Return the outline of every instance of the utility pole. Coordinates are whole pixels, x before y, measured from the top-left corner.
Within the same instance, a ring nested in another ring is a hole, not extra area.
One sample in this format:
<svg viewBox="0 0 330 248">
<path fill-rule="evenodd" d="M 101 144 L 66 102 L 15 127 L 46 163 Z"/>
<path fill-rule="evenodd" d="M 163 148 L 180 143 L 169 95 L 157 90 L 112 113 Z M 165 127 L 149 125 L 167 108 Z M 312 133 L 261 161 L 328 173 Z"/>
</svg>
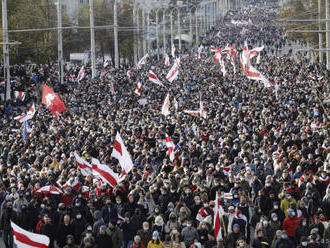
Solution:
<svg viewBox="0 0 330 248">
<path fill-rule="evenodd" d="M 137 5 L 136 21 L 137 25 L 137 53 L 138 61 L 141 57 L 141 47 L 140 32 L 139 14 L 139 6 Z"/>
<path fill-rule="evenodd" d="M 5 100 L 7 101 L 11 99 L 11 92 L 10 77 L 10 73 L 9 54 L 9 46 L 8 42 L 9 42 L 8 36 L 8 32 L 7 13 L 7 0 L 2 0 L 2 19 L 3 39 L 3 52 L 4 66 L 4 70 L 5 90 Z"/>
<path fill-rule="evenodd" d="M 170 36 L 171 34 L 170 40 L 171 38 L 171 48 L 174 44 L 173 39 L 173 9 L 170 13 L 170 34 L 171 32 Z"/>
<path fill-rule="evenodd" d="M 58 68 L 60 79 L 60 83 L 63 84 L 64 71 L 63 70 L 63 52 L 62 33 L 62 5 L 61 1 L 63 0 L 58 0 L 57 5 L 57 17 L 58 31 L 57 29 L 58 37 Z"/>
<path fill-rule="evenodd" d="M 198 19 L 197 12 L 198 12 L 196 7 L 195 14 L 195 21 L 196 35 L 196 47 L 198 47 L 199 43 L 199 37 L 198 30 L 199 32 L 198 27 Z"/>
<path fill-rule="evenodd" d="M 114 0 L 114 46 L 115 62 L 115 68 L 119 68 L 119 59 L 118 42 L 118 32 L 117 15 L 117 0 Z"/>
<path fill-rule="evenodd" d="M 158 20 L 159 22 L 158 17 L 158 10 L 160 9 L 157 9 L 156 12 L 156 48 L 157 60 L 159 60 L 159 42 L 158 27 Z"/>
<path fill-rule="evenodd" d="M 319 50 L 320 48 L 319 55 L 319 63 L 322 64 L 323 62 L 323 54 L 321 50 L 322 48 L 323 36 L 321 31 L 319 34 Z M 322 26 L 320 21 L 321 17 L 321 4 L 322 0 L 318 0 L 318 8 L 319 24 L 319 30 L 322 30 Z"/>
<path fill-rule="evenodd" d="M 95 36 L 94 19 L 94 0 L 89 0 L 90 6 L 90 26 L 91 44 L 91 56 L 92 74 L 92 78 L 95 78 L 96 76 L 95 59 Z"/>
<path fill-rule="evenodd" d="M 192 40 L 193 40 L 192 27 L 192 10 L 190 11 L 189 20 L 189 34 Z"/>
<path fill-rule="evenodd" d="M 148 10 L 147 19 L 147 48 L 149 54 L 151 50 L 150 37 L 150 10 Z"/>
<path fill-rule="evenodd" d="M 330 9 L 329 0 L 326 0 L 326 20 L 327 18 L 326 25 L 326 43 L 327 53 L 326 57 L 327 61 L 326 66 L 327 64 L 327 69 L 330 70 L 330 43 L 330 30 L 329 32 L 330 26 L 330 19 L 329 21 L 330 15 Z"/>
<path fill-rule="evenodd" d="M 181 53 L 181 21 L 180 8 L 177 8 L 178 12 L 178 26 L 179 40 L 179 49 Z"/>
<path fill-rule="evenodd" d="M 165 16 L 166 12 L 164 7 L 163 12 L 163 54 L 167 53 L 166 52 L 166 33 L 165 35 L 166 29 L 166 25 L 165 20 L 166 16 L 165 18 L 166 14 Z"/>
<path fill-rule="evenodd" d="M 148 53 L 146 51 L 146 43 L 145 28 L 145 10 L 146 9 L 142 8 L 142 29 L 143 37 L 142 35 L 143 39 L 143 54 L 144 54 Z"/>
<path fill-rule="evenodd" d="M 137 64 L 137 36 L 136 32 L 137 34 L 136 27 L 136 11 L 137 13 L 136 7 L 136 3 L 134 0 L 133 13 L 133 25 L 134 29 L 133 34 L 134 41 L 133 44 L 134 60 L 134 64 Z"/>
</svg>

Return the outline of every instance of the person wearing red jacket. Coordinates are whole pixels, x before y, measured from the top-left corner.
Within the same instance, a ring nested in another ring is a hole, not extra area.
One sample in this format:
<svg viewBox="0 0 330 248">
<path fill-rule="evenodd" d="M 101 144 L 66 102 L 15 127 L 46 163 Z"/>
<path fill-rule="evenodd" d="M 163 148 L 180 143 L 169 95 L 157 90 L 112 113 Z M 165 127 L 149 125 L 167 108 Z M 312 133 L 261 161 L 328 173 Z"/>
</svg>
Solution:
<svg viewBox="0 0 330 248">
<path fill-rule="evenodd" d="M 292 239 L 294 238 L 295 230 L 299 225 L 299 219 L 300 218 L 296 217 L 295 211 L 293 209 L 289 209 L 287 210 L 288 214 L 288 218 L 287 216 L 284 220 L 282 229 L 286 231 L 289 238 L 290 237 Z"/>
</svg>

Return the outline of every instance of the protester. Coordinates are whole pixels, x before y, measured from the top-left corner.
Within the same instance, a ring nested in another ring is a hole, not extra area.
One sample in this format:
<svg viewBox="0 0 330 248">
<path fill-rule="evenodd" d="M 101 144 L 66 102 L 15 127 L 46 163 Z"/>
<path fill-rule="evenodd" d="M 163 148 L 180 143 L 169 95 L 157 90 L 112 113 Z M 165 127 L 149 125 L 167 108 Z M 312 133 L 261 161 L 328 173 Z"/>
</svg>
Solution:
<svg viewBox="0 0 330 248">
<path fill-rule="evenodd" d="M 26 91 L 25 101 L 16 99 L 6 104 L 1 101 L 0 120 L 0 176 L 1 229 L 6 248 L 11 248 L 13 241 L 10 225 L 12 221 L 24 229 L 48 236 L 50 240 L 50 247 L 99 247 L 108 246 L 114 248 L 148 247 L 229 247 L 307 247 L 327 247 L 329 238 L 330 198 L 330 165 L 329 90 L 329 71 L 322 65 L 311 63 L 304 53 L 286 54 L 292 43 L 301 44 L 301 40 L 290 40 L 274 20 L 279 16 L 278 7 L 253 2 L 250 6 L 229 12 L 213 27 L 200 37 L 200 60 L 197 49 L 175 51 L 179 68 L 178 78 L 170 82 L 165 78 L 171 67 L 151 57 L 139 68 L 123 63 L 118 69 L 111 66 L 101 69 L 99 76 L 92 79 L 90 67 L 86 65 L 84 78 L 77 80 L 81 66 L 69 66 L 65 69 L 66 79 L 63 85 L 59 84 L 57 67 L 50 65 L 18 65 L 13 67 L 13 90 Z M 59 113 L 53 112 L 40 103 L 43 82 L 53 89 L 66 106 L 66 110 Z M 259 46 L 265 46 L 260 55 L 250 59 L 250 64 L 266 78 L 263 82 L 249 79 L 240 60 L 243 50 L 253 51 Z M 105 179 L 95 174 L 96 159 L 103 168 L 111 169 L 112 177 L 119 177 L 112 185 Z M 27 112 L 35 102 L 36 112 L 28 122 L 31 131 L 13 118 Z M 114 153 L 124 154 L 126 149 L 133 166 L 126 172 Z M 147 79 L 151 69 L 165 87 L 155 84 Z M 88 168 L 79 167 L 76 156 L 92 166 L 93 173 L 88 173 Z M 167 93 L 169 96 L 169 114 L 165 116 L 162 111 Z M 214 49 L 222 49 L 222 60 L 214 62 Z M 225 55 L 230 43 L 232 48 L 230 54 L 237 52 L 239 56 Z M 137 83 L 141 83 L 141 95 L 134 94 Z M 52 188 L 55 192 L 41 192 L 44 187 Z M 115 137 L 118 131 L 123 143 Z M 174 65 L 175 57 L 169 60 Z"/>
</svg>

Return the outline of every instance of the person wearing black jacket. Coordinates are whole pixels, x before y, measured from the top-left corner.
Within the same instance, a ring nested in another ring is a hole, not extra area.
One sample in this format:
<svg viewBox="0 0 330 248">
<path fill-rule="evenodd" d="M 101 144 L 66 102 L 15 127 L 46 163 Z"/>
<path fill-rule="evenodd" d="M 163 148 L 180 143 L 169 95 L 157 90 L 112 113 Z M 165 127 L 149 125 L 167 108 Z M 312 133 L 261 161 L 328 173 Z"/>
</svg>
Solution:
<svg viewBox="0 0 330 248">
<path fill-rule="evenodd" d="M 13 207 L 12 202 L 8 202 L 7 205 L 7 206 L 2 215 L 1 219 L 0 226 L 3 231 L 3 238 L 6 248 L 12 248 L 13 246 L 13 237 L 11 229 L 11 221 L 15 222 L 16 220 L 16 215 L 12 208 Z"/>
<path fill-rule="evenodd" d="M 74 230 L 73 226 L 70 222 L 70 217 L 69 215 L 65 215 L 63 221 L 63 223 L 58 226 L 56 237 L 57 239 L 57 243 L 60 248 L 64 247 L 66 243 L 66 238 L 68 234 L 74 235 Z"/>
<path fill-rule="evenodd" d="M 49 248 L 53 248 L 54 246 L 54 242 L 56 235 L 56 229 L 52 222 L 50 217 L 46 216 L 44 217 L 45 223 L 45 224 L 40 226 L 40 234 L 42 234 L 48 236 L 50 240 Z"/>
<path fill-rule="evenodd" d="M 299 225 L 295 230 L 295 236 L 294 234 L 296 245 L 298 245 L 302 237 L 308 237 L 310 233 L 310 228 L 308 226 L 307 220 L 304 218 L 299 221 Z"/>
<path fill-rule="evenodd" d="M 102 225 L 99 230 L 99 232 L 95 240 L 97 247 L 98 248 L 111 248 L 112 246 L 112 242 L 111 238 L 106 232 L 107 227 L 104 225 Z"/>
</svg>

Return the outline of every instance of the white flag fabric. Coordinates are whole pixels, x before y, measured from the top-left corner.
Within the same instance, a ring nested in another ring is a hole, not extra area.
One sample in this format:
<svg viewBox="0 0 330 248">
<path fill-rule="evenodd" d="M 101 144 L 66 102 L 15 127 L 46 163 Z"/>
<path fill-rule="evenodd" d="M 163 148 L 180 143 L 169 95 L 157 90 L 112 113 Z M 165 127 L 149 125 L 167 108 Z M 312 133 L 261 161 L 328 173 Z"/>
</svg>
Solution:
<svg viewBox="0 0 330 248">
<path fill-rule="evenodd" d="M 198 49 L 198 59 L 202 58 L 201 57 L 201 53 L 203 49 L 203 48 L 202 44 Z"/>
<path fill-rule="evenodd" d="M 146 64 L 147 58 L 150 56 L 147 54 L 143 56 L 140 60 L 137 65 L 137 67 L 139 70 L 142 66 L 142 65 Z"/>
<path fill-rule="evenodd" d="M 171 53 L 172 57 L 175 58 L 175 51 L 176 49 L 174 44 L 172 44 Z"/>
<path fill-rule="evenodd" d="M 222 224 L 223 218 L 223 216 L 222 218 L 224 212 L 221 205 L 220 199 L 217 194 L 216 196 L 214 212 L 214 234 L 216 241 L 220 241 L 223 240 L 222 234 L 222 230 L 223 222 Z"/>
<path fill-rule="evenodd" d="M 93 175 L 92 165 L 86 161 L 82 159 L 79 155 L 75 153 L 74 155 L 76 160 L 77 165 L 81 171 L 82 175 L 84 176 Z"/>
<path fill-rule="evenodd" d="M 26 93 L 21 91 L 16 91 L 14 92 L 15 98 L 21 99 L 21 101 L 24 101 L 25 99 Z"/>
<path fill-rule="evenodd" d="M 50 240 L 48 236 L 34 233 L 25 230 L 17 225 L 13 222 L 11 220 L 11 225 L 12 229 L 13 237 L 14 244 L 19 248 L 46 248 L 49 246 Z"/>
<path fill-rule="evenodd" d="M 126 148 L 122 139 L 119 132 L 117 132 L 115 142 L 114 140 L 113 150 L 111 156 L 119 160 L 120 165 L 122 169 L 121 177 L 126 174 L 127 174 L 131 171 L 133 167 L 133 163 L 131 159 L 130 155 Z"/>
<path fill-rule="evenodd" d="M 166 79 L 170 82 L 175 81 L 173 80 L 177 79 L 179 72 L 179 65 L 176 63 L 174 63 L 174 64 L 168 73 L 166 77 Z"/>
<path fill-rule="evenodd" d="M 85 76 L 85 70 L 84 66 L 82 67 L 81 68 L 78 74 L 78 82 L 80 82 Z"/>
<path fill-rule="evenodd" d="M 164 116 L 166 116 L 170 114 L 169 107 L 170 109 L 170 100 L 169 93 L 168 93 L 163 104 L 161 112 Z"/>
<path fill-rule="evenodd" d="M 149 80 L 154 83 L 161 86 L 164 86 L 153 71 L 149 70 Z"/>
<path fill-rule="evenodd" d="M 175 147 L 173 142 L 170 137 L 166 134 L 165 141 L 166 141 L 166 145 L 168 149 L 168 154 L 171 161 L 173 162 L 175 157 L 174 150 Z"/>
<path fill-rule="evenodd" d="M 178 110 L 178 103 L 175 97 L 173 99 L 173 104 L 176 110 Z"/>
<path fill-rule="evenodd" d="M 23 122 L 29 120 L 33 118 L 36 112 L 35 104 L 33 104 L 25 115 L 21 115 L 21 116 L 14 117 L 14 119 L 22 123 Z"/>
<path fill-rule="evenodd" d="M 170 66 L 170 60 L 168 54 L 165 54 L 165 59 L 164 63 L 166 66 Z"/>
<path fill-rule="evenodd" d="M 141 89 L 142 85 L 140 82 L 136 85 L 135 93 L 140 96 L 142 91 L 142 87 Z"/>
<path fill-rule="evenodd" d="M 111 168 L 106 165 L 100 163 L 100 161 L 95 158 L 92 158 L 92 162 L 91 163 L 93 171 L 93 174 L 97 177 L 101 178 L 103 182 L 107 183 L 108 184 L 112 187 L 115 187 L 120 181 L 118 174 L 114 172 L 113 171 Z"/>
<path fill-rule="evenodd" d="M 206 118 L 206 110 L 204 108 L 202 98 L 200 95 L 200 117 L 202 118 Z"/>
<path fill-rule="evenodd" d="M 131 71 L 129 67 L 126 74 L 129 80 L 131 79 Z"/>
</svg>

